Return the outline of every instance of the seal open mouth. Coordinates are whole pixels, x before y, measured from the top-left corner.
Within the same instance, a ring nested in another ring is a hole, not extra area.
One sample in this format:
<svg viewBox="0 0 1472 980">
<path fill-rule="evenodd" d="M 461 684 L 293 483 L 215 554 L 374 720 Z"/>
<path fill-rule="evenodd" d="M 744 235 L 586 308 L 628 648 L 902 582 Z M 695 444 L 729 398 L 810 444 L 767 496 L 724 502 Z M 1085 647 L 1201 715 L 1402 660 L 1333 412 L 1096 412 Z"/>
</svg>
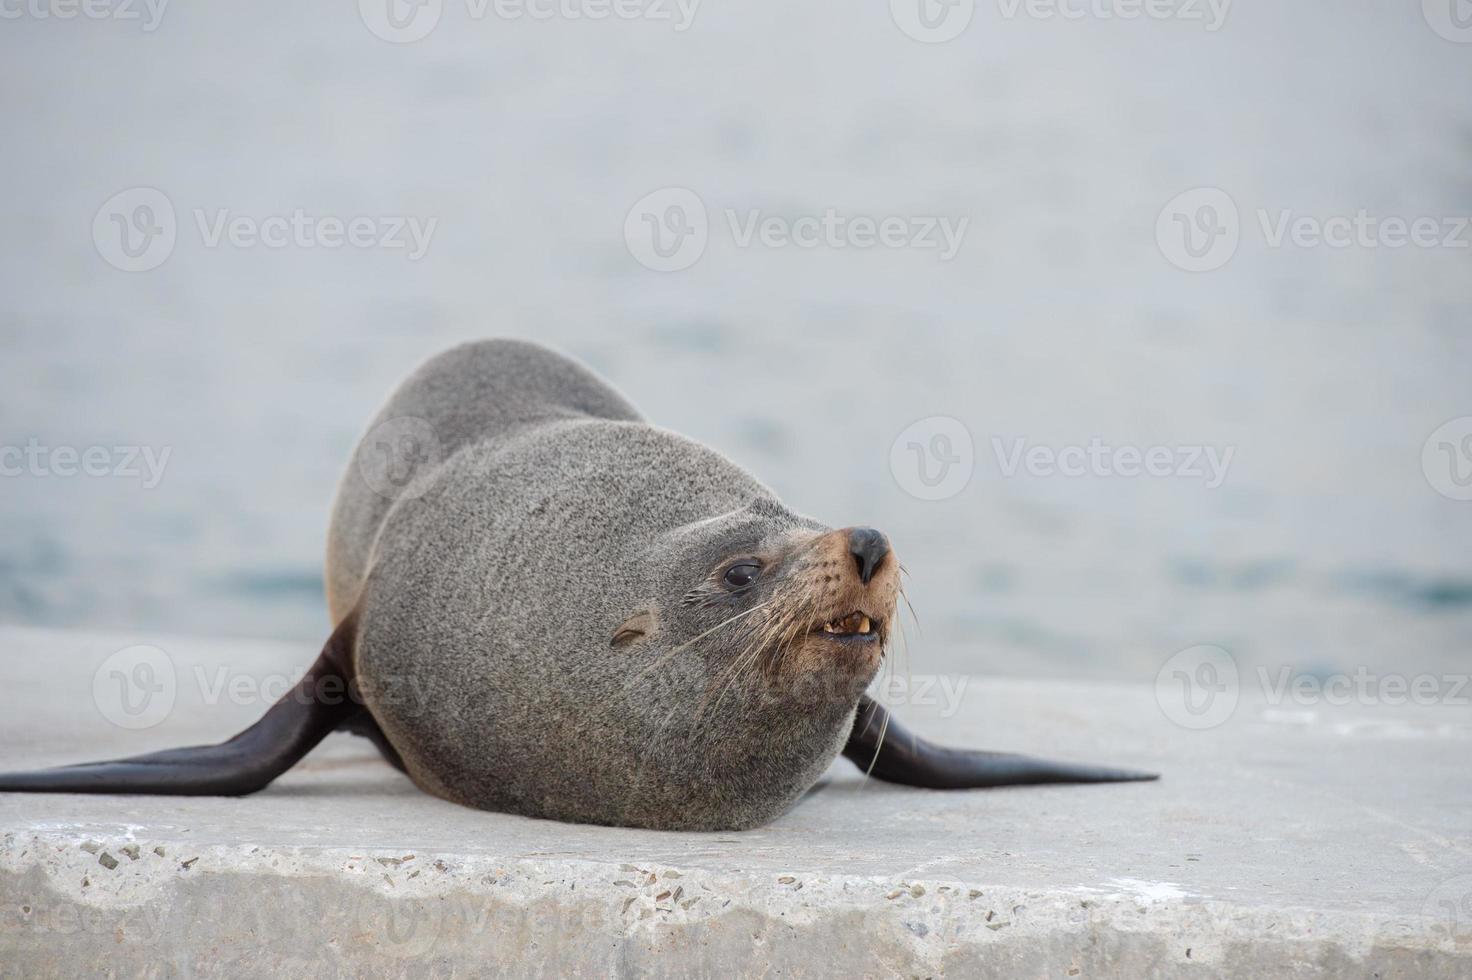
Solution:
<svg viewBox="0 0 1472 980">
<path fill-rule="evenodd" d="M 826 621 L 814 628 L 812 632 L 828 635 L 841 640 L 869 641 L 878 639 L 882 622 L 873 620 L 866 614 L 860 611 L 855 611 L 844 616 Z"/>
</svg>

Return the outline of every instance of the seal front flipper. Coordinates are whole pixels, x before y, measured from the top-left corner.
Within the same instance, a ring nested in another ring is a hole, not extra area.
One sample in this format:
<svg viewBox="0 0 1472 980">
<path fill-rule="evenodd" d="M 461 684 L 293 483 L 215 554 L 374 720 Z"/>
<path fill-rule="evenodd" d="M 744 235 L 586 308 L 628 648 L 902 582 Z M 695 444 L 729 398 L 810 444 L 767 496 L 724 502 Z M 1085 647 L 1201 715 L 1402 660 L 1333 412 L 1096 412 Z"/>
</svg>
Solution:
<svg viewBox="0 0 1472 980">
<path fill-rule="evenodd" d="M 269 709 L 259 721 L 224 743 L 167 750 L 111 761 L 88 763 L 28 772 L 0 773 L 0 792 L 29 792 L 244 796 L 259 791 L 297 762 L 334 729 L 350 725 L 366 710 L 351 698 L 352 649 L 356 634 L 356 615 L 350 614 L 333 632 L 321 654 L 299 683 Z"/>
<path fill-rule="evenodd" d="M 865 695 L 861 700 L 843 755 L 874 777 L 887 782 L 933 789 L 962 789 L 1024 784 L 1077 783 L 1154 780 L 1159 774 L 1038 759 L 1020 755 L 949 748 L 935 745 L 906 730 L 880 705 Z"/>
</svg>

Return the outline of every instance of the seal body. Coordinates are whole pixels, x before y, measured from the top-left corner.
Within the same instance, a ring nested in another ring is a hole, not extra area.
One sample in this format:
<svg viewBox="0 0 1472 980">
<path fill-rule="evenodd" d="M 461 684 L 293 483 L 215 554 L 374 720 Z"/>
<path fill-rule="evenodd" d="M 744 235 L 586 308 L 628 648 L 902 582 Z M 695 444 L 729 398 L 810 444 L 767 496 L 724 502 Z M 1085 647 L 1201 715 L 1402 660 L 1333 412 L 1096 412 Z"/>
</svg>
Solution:
<svg viewBox="0 0 1472 980">
<path fill-rule="evenodd" d="M 375 419 L 340 487 L 330 531 L 327 577 L 331 612 L 339 620 L 357 608 L 356 669 L 365 702 L 417 785 L 435 794 L 471 806 L 574 821 L 682 829 L 743 828 L 766 822 L 789 807 L 821 774 L 846 743 L 860 696 L 879 666 L 880 650 L 807 639 L 829 614 L 866 604 L 892 611 L 898 572 L 861 584 L 844 535 L 789 511 L 763 484 L 717 452 L 645 422 L 622 397 L 581 366 L 531 343 L 489 341 L 460 346 L 431 360 L 405 382 Z M 760 560 L 771 591 L 731 596 L 711 582 L 723 563 L 745 554 Z M 397 443 L 381 433 L 418 433 Z M 371 474 L 398 471 L 395 482 Z M 791 621 L 774 623 L 774 608 Z"/>
<path fill-rule="evenodd" d="M 491 340 L 458 347 L 426 363 L 393 395 L 355 451 L 333 509 L 326 582 L 334 629 L 303 678 L 253 725 L 223 742 L 53 768 L 0 773 L 0 791 L 240 796 L 263 790 L 334 730 L 361 734 L 425 790 L 469 806 L 565 820 L 669 829 L 740 829 L 762 824 L 786 810 L 840 752 L 876 779 L 930 789 L 964 789 L 1017 784 L 1152 780 L 1152 773 L 937 746 L 908 731 L 863 692 L 882 661 L 899 593 L 899 565 L 884 534 L 867 527 L 833 529 L 790 512 L 765 486 L 716 452 L 645 422 L 625 400 L 583 367 L 531 343 Z"/>
</svg>

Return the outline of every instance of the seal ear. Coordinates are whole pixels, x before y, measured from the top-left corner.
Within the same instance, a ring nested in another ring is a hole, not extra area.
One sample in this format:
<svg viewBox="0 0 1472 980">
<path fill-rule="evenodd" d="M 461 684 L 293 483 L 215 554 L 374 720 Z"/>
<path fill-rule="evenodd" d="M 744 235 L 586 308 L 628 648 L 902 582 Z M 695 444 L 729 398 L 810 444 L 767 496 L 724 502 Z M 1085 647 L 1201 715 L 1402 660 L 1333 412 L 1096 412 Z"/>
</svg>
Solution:
<svg viewBox="0 0 1472 980">
<path fill-rule="evenodd" d="M 640 610 L 624 621 L 615 631 L 609 645 L 614 648 L 623 648 L 653 632 L 657 625 L 657 620 L 654 613 L 649 610 Z"/>
</svg>

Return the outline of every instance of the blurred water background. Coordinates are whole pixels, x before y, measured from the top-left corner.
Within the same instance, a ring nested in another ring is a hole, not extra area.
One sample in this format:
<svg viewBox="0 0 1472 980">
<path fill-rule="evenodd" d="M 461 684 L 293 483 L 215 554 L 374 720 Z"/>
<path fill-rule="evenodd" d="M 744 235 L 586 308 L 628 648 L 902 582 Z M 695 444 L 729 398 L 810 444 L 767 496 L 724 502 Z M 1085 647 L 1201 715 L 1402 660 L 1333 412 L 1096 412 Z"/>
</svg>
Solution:
<svg viewBox="0 0 1472 980">
<path fill-rule="evenodd" d="M 1472 216 L 1472 46 L 1438 36 L 1417 4 L 1343 0 L 1235 3 L 1217 32 L 1189 20 L 1035 19 L 986 2 L 954 41 L 926 45 L 906 35 L 885 3 L 705 2 L 683 32 L 667 21 L 475 18 L 463 3 L 445 2 L 436 30 L 412 44 L 381 40 L 351 3 L 168 6 L 152 32 L 131 21 L 18 17 L 0 30 L 0 100 L 5 186 L 0 202 L 0 445 L 167 447 L 163 479 L 16 475 L 0 478 L 0 619 L 17 623 L 317 640 L 327 628 L 320 569 L 329 503 L 352 444 L 389 389 L 421 359 L 457 341 L 496 334 L 535 338 L 588 361 L 654 420 L 728 452 L 799 509 L 834 524 L 869 523 L 888 531 L 910 572 L 910 669 L 1147 678 L 1177 649 L 1216 642 L 1248 661 L 1310 671 L 1466 671 L 1472 642 L 1472 504 L 1437 493 L 1422 466 L 1422 443 L 1446 420 L 1472 414 L 1472 249 L 1268 247 L 1257 212 Z M 726 208 L 764 213 L 965 216 L 970 226 L 953 261 L 930 250 L 738 247 L 721 216 Z M 263 216 L 301 209 L 313 215 L 409 215 L 438 220 L 423 258 L 383 249 L 207 246 L 193 211 Z M 991 440 L 1031 445 L 1234 446 L 1227 479 L 1003 476 Z M 1216 272 L 1182 272 L 1156 243 L 1156 217 L 1172 197 L 1200 185 L 1224 189 L 1243 211 L 1239 252 Z M 710 246 L 690 269 L 655 273 L 631 256 L 623 226 L 634 202 L 664 186 L 693 189 L 711 211 Z M 163 191 L 178 212 L 178 242 L 160 267 L 130 274 L 108 265 L 93 240 L 93 217 L 112 194 L 142 185 Z M 946 500 L 917 500 L 890 472 L 890 445 L 909 424 L 934 415 L 959 419 L 975 443 L 975 475 Z"/>
</svg>

